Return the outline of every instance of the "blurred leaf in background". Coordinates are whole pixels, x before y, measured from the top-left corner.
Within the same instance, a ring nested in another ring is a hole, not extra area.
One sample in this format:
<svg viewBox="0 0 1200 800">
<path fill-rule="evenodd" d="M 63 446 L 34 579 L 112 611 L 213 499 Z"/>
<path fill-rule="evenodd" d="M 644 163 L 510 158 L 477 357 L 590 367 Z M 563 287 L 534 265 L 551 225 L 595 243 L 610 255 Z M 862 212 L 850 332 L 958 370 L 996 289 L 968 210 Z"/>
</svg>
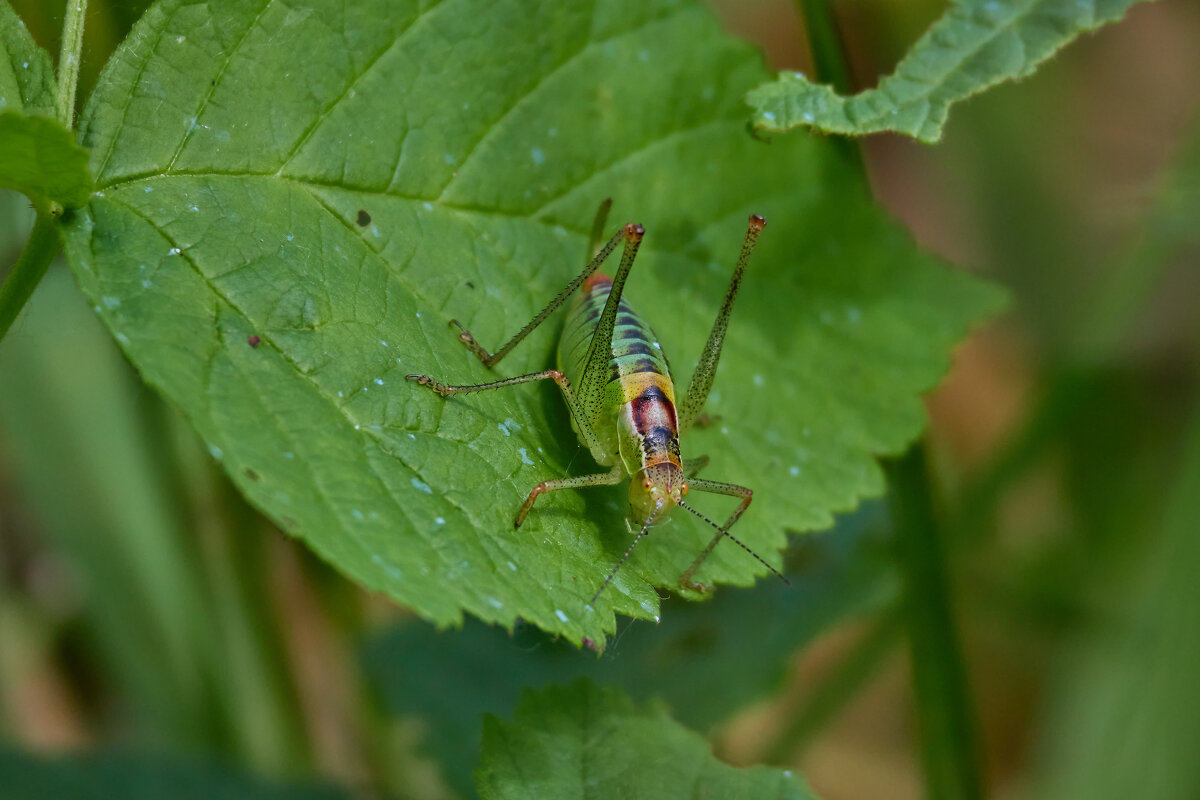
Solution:
<svg viewBox="0 0 1200 800">
<path fill-rule="evenodd" d="M 375 638 L 363 652 L 363 665 L 386 711 L 399 717 L 419 717 L 426 731 L 425 746 L 441 765 L 447 782 L 466 796 L 470 791 L 469 773 L 477 762 L 482 714 L 511 714 L 521 689 L 586 676 L 602 684 L 616 684 L 636 699 L 663 698 L 680 722 L 706 732 L 746 706 L 766 698 L 779 688 L 792 654 L 834 626 L 886 606 L 895 594 L 895 578 L 881 529 L 882 506 L 870 502 L 855 514 L 843 517 L 832 531 L 808 537 L 793 545 L 792 587 L 767 581 L 747 591 L 723 592 L 704 605 L 672 600 L 660 625 L 630 621 L 601 659 L 523 625 L 512 634 L 470 621 L 461 632 L 436 632 L 423 624 L 408 623 Z"/>
</svg>

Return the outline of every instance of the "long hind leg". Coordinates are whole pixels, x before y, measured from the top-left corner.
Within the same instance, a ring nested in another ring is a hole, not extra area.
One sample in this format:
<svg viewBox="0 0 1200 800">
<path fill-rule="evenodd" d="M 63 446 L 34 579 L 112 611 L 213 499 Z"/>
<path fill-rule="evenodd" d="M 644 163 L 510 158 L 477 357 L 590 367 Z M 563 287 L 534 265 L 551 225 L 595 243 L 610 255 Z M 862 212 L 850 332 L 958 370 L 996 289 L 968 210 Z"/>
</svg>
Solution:
<svg viewBox="0 0 1200 800">
<path fill-rule="evenodd" d="M 703 408 L 710 390 L 720 356 L 731 310 L 747 265 L 761 232 L 766 224 L 764 218 L 758 215 L 752 215 L 749 220 L 746 236 L 723 303 L 689 384 L 684 400 L 679 409 L 679 430 L 681 435 L 690 429 Z"/>
<path fill-rule="evenodd" d="M 459 338 L 479 359 L 484 365 L 490 368 L 499 362 L 550 315 L 562 305 L 599 267 L 626 236 L 626 232 L 622 230 L 616 234 L 592 257 L 583 270 L 565 287 L 528 323 L 516 334 L 494 353 L 490 353 L 478 343 L 471 332 L 455 319 L 450 323 L 460 329 Z M 607 208 L 602 205 L 601 209 L 607 216 Z"/>
</svg>

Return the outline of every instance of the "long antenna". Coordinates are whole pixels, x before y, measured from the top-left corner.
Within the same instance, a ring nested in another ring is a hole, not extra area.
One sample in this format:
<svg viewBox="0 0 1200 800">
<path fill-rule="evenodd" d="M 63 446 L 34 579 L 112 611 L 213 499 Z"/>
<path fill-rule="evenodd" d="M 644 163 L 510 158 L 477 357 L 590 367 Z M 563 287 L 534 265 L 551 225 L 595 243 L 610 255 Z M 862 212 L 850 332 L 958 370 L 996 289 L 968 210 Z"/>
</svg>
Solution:
<svg viewBox="0 0 1200 800">
<path fill-rule="evenodd" d="M 787 578 L 742 542 L 730 533 L 696 510 L 680 500 L 677 504 L 703 520 L 722 534 L 727 537 L 765 566 L 778 577 L 787 585 L 791 585 Z"/>
<path fill-rule="evenodd" d="M 636 546 L 647 533 L 648 529 L 659 511 L 657 508 L 654 513 L 648 519 L 637 536 L 625 552 L 617 564 L 609 574 L 603 584 L 596 592 L 587 605 L 591 606 L 599 596 L 612 581 L 616 574 L 626 561 Z"/>
</svg>

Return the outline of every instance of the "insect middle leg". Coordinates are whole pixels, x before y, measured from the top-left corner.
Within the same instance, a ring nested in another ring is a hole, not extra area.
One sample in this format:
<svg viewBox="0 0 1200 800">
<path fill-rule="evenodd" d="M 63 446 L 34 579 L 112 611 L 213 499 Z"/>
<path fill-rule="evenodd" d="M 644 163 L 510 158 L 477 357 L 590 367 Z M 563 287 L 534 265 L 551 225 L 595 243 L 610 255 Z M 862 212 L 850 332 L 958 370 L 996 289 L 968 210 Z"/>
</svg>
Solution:
<svg viewBox="0 0 1200 800">
<path fill-rule="evenodd" d="M 590 424 L 585 424 L 586 418 L 576 398 L 575 392 L 570 382 L 562 372 L 553 369 L 475 385 L 448 385 L 429 376 L 420 374 L 408 374 L 406 378 L 428 388 L 442 396 L 479 392 L 548 379 L 554 380 L 562 392 L 566 404 L 585 443 L 592 452 L 603 452 L 603 447 Z"/>
<path fill-rule="evenodd" d="M 734 525 L 749 506 L 753 498 L 753 491 L 745 486 L 699 479 L 691 479 L 688 488 L 704 492 L 742 498 L 741 501 L 721 528 L 701 553 L 679 578 L 681 587 L 707 592 L 707 587 L 692 581 L 693 576 L 711 553 L 720 540 L 727 535 L 730 528 Z M 757 559 L 762 560 L 739 541 L 730 537 Z"/>
</svg>

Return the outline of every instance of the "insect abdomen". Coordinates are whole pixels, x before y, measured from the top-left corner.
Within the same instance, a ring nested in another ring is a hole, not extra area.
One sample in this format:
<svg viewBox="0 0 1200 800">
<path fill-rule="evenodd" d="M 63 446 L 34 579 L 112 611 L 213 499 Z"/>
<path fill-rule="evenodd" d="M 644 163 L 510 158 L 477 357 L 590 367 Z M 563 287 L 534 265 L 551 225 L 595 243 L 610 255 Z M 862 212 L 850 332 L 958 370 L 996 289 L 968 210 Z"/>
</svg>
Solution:
<svg viewBox="0 0 1200 800">
<path fill-rule="evenodd" d="M 678 428 L 674 388 L 666 358 L 651 328 L 622 300 L 619 305 L 609 364 L 609 379 L 605 390 L 607 418 L 598 426 L 617 436 L 621 420 L 630 440 L 618 446 L 630 472 L 666 460 L 679 465 Z M 611 282 L 607 276 L 597 275 L 585 283 L 569 312 L 559 349 L 559 367 L 573 383 L 582 373 L 589 345 L 609 294 Z"/>
</svg>

